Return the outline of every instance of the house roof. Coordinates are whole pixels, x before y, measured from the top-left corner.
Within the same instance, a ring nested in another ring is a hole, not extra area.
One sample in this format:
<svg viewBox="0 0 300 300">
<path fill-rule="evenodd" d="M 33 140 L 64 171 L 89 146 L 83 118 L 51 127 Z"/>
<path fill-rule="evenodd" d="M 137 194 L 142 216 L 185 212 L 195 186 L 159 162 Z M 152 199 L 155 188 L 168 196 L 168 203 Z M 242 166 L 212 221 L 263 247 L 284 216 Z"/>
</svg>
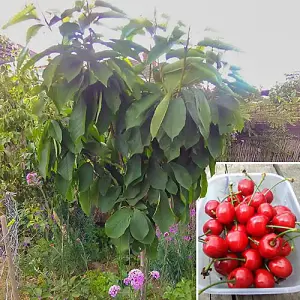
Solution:
<svg viewBox="0 0 300 300">
<path fill-rule="evenodd" d="M 18 54 L 24 47 L 22 45 L 14 43 L 6 37 L 1 35 L 0 36 L 0 65 L 8 63 L 13 62 Z M 36 53 L 30 50 L 29 51 L 29 55 L 32 56 L 36 54 Z"/>
</svg>

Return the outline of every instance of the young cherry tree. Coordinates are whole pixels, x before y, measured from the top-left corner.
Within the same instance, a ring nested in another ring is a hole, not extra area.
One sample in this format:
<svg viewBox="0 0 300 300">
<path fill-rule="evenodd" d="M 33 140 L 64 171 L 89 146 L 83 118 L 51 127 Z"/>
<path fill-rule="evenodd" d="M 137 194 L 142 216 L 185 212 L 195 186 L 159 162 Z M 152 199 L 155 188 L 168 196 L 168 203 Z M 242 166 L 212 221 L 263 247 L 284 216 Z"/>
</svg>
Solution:
<svg viewBox="0 0 300 300">
<path fill-rule="evenodd" d="M 84 212 L 89 215 L 95 207 L 110 215 L 105 225 L 106 232 L 120 250 L 130 249 L 136 253 L 142 252 L 142 258 L 156 252 L 157 244 L 155 229 L 156 224 L 163 233 L 175 222 L 188 222 L 190 204 L 206 193 L 207 183 L 205 170 L 208 165 L 213 174 L 215 162 L 222 151 L 224 137 L 234 130 L 242 130 L 244 121 L 239 112 L 239 94 L 251 93 L 253 89 L 239 77 L 237 69 L 232 68 L 235 79 L 231 81 L 224 80 L 220 72 L 227 63 L 222 60 L 222 52 L 238 50 L 222 41 L 207 38 L 195 45 L 190 44 L 190 31 L 180 22 L 166 35 L 168 25 L 145 19 L 132 19 L 121 29 L 119 38 L 106 40 L 101 34 L 101 25 L 95 25 L 109 18 L 127 18 L 124 12 L 106 2 L 97 0 L 91 3 L 76 0 L 75 6 L 66 10 L 60 15 L 53 15 L 51 19 L 39 18 L 33 5 L 28 6 L 9 21 L 6 27 L 22 21 L 32 19 L 38 22 L 27 30 L 27 42 L 43 27 L 58 26 L 62 39 L 61 44 L 52 46 L 26 61 L 22 55 L 19 59 L 22 70 L 31 67 L 41 59 L 50 55 L 51 59 L 44 70 L 40 87 L 55 104 L 58 114 L 44 123 L 38 149 L 39 171 L 44 178 L 55 176 L 57 190 L 68 200 L 77 198 Z M 133 41 L 136 35 L 149 34 L 154 46 L 150 49 Z M 207 98 L 202 83 L 209 83 L 214 90 L 216 96 Z M 98 44 L 106 48 L 97 51 Z M 165 58 L 165 62 L 159 64 L 159 58 Z"/>
</svg>

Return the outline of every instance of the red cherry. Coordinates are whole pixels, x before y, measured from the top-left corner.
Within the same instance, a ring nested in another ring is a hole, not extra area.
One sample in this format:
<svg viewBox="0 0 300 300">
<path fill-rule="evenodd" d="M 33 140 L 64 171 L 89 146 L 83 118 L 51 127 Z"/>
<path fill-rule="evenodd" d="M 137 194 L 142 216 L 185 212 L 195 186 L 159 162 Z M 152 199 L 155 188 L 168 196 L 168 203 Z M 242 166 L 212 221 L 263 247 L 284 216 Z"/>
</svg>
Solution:
<svg viewBox="0 0 300 300">
<path fill-rule="evenodd" d="M 211 217 L 214 218 L 216 218 L 216 210 L 220 203 L 219 201 L 215 200 L 210 200 L 206 203 L 205 208 L 205 213 Z"/>
<path fill-rule="evenodd" d="M 223 226 L 218 220 L 214 219 L 209 219 L 203 226 L 203 233 L 207 235 L 220 235 L 224 229 Z"/>
<path fill-rule="evenodd" d="M 247 196 L 252 194 L 254 191 L 254 182 L 251 180 L 247 179 L 243 179 L 238 182 L 238 191 L 240 191 L 243 196 Z"/>
<path fill-rule="evenodd" d="M 254 207 L 250 206 L 249 205 L 245 203 L 241 203 L 241 204 L 237 206 L 235 210 L 236 210 L 236 217 L 238 222 L 242 224 L 246 224 L 251 217 L 255 214 L 255 210 Z"/>
<path fill-rule="evenodd" d="M 219 222 L 223 224 L 229 224 L 233 222 L 235 215 L 235 211 L 234 207 L 231 203 L 227 202 L 223 202 L 217 207 L 216 211 L 216 215 Z"/>
<path fill-rule="evenodd" d="M 273 206 L 274 214 L 275 215 L 273 216 L 282 214 L 286 212 L 291 212 L 291 211 L 288 207 L 280 205 L 276 206 Z"/>
<path fill-rule="evenodd" d="M 271 190 L 270 190 L 266 188 L 265 187 L 262 191 L 262 192 L 264 195 L 266 199 L 267 203 L 271 203 L 273 201 L 274 197 L 274 196 Z"/>
<path fill-rule="evenodd" d="M 281 256 L 285 257 L 289 256 L 292 251 L 292 248 L 288 241 L 284 240 L 286 239 L 280 238 L 279 238 L 281 243 L 279 256 Z"/>
<path fill-rule="evenodd" d="M 275 285 L 275 280 L 273 275 L 268 271 L 264 269 L 259 269 L 255 271 L 254 284 L 256 289 L 257 288 L 273 288 Z"/>
<path fill-rule="evenodd" d="M 247 231 L 248 234 L 253 236 L 258 237 L 264 236 L 267 232 L 267 228 L 268 220 L 265 216 L 261 215 L 256 215 L 252 217 L 251 217 L 247 223 L 246 227 Z"/>
<path fill-rule="evenodd" d="M 235 224 L 234 224 L 230 230 L 231 232 L 234 231 L 241 231 L 245 233 L 247 233 L 245 225 L 241 224 L 237 224 L 239 223 Z"/>
<path fill-rule="evenodd" d="M 258 250 L 249 248 L 251 249 L 249 249 L 245 250 L 242 254 L 242 257 L 246 260 L 241 266 L 246 268 L 252 271 L 254 271 L 258 269 L 262 266 L 263 263 L 262 258 Z"/>
<path fill-rule="evenodd" d="M 264 215 L 269 219 L 267 220 L 271 220 L 273 218 L 274 214 L 273 207 L 268 203 L 263 203 L 258 207 L 257 212 L 257 213 L 261 215 Z"/>
<path fill-rule="evenodd" d="M 226 256 L 226 257 L 230 258 L 234 258 L 233 259 L 227 260 L 217 261 L 214 263 L 214 267 L 216 271 L 220 274 L 224 276 L 228 276 L 230 273 L 232 271 L 238 267 L 239 265 L 239 261 L 234 259 L 238 257 L 236 254 L 232 253 L 228 253 Z"/>
<path fill-rule="evenodd" d="M 250 247 L 253 249 L 258 249 L 259 244 L 260 240 L 260 238 L 255 237 L 251 237 L 250 243 Z"/>
<path fill-rule="evenodd" d="M 268 266 L 270 270 L 276 277 L 281 278 L 285 278 L 289 277 L 292 273 L 293 272 L 293 268 L 290 262 L 287 258 L 283 257 L 279 257 L 269 261 Z"/>
<path fill-rule="evenodd" d="M 248 203 L 250 205 L 257 209 L 261 204 L 266 203 L 266 200 L 264 194 L 260 192 L 256 192 L 251 198 L 250 196 L 250 199 Z"/>
<path fill-rule="evenodd" d="M 295 228 L 295 225 L 296 219 L 295 215 L 289 212 L 285 212 L 285 213 L 278 215 L 275 216 L 272 220 L 272 225 L 280 226 L 285 227 L 291 228 Z M 282 232 L 287 230 L 283 228 L 276 228 L 277 231 Z"/>
<path fill-rule="evenodd" d="M 239 194 L 233 194 L 233 195 L 228 197 L 225 201 L 228 202 L 232 203 L 233 201 L 233 205 L 236 206 L 240 204 L 243 200 L 243 197 L 241 193 L 237 193 Z"/>
<path fill-rule="evenodd" d="M 226 239 L 228 246 L 229 250 L 233 252 L 241 252 L 245 250 L 248 245 L 248 238 L 246 233 L 241 231 L 232 231 L 227 234 Z"/>
<path fill-rule="evenodd" d="M 215 236 L 211 235 L 213 236 L 209 236 L 205 239 L 205 243 L 203 245 L 203 251 L 208 257 L 215 258 L 219 258 L 223 257 L 227 254 L 228 250 L 228 246 L 226 241 L 220 237 L 219 236 Z"/>
<path fill-rule="evenodd" d="M 246 268 L 241 267 L 234 270 L 229 274 L 228 279 L 229 280 L 235 280 L 235 282 L 228 283 L 228 287 L 231 288 L 249 288 L 253 283 L 254 282 L 254 278 L 252 272 Z"/>
<path fill-rule="evenodd" d="M 272 259 L 278 256 L 280 252 L 280 248 L 281 244 L 280 240 L 278 239 L 276 234 L 273 233 L 265 235 L 261 240 L 260 240 L 258 248 L 260 255 L 264 258 L 268 259 Z"/>
</svg>

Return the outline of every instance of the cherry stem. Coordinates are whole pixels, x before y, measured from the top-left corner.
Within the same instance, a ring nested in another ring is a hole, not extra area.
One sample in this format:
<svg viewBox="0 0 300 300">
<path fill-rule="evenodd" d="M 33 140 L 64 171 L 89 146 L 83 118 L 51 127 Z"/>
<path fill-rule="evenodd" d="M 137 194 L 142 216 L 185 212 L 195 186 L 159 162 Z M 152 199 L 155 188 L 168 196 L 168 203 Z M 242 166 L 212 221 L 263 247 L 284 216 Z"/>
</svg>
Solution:
<svg viewBox="0 0 300 300">
<path fill-rule="evenodd" d="M 206 232 L 199 236 L 197 237 L 200 238 L 206 235 L 212 231 L 210 230 L 209 228 Z"/>
<path fill-rule="evenodd" d="M 300 235 L 295 235 L 297 236 L 289 237 L 290 238 L 286 239 L 286 243 L 289 243 L 287 242 L 292 241 L 297 238 L 300 237 Z"/>
<path fill-rule="evenodd" d="M 250 237 L 248 237 L 249 240 L 257 245 L 259 244 L 259 242 L 255 240 Z"/>
<path fill-rule="evenodd" d="M 198 242 L 205 244 L 208 243 L 202 239 L 199 239 L 198 237 Z"/>
<path fill-rule="evenodd" d="M 269 268 L 266 262 L 264 262 L 264 265 L 268 272 L 270 272 L 272 274 L 271 270 Z M 278 279 L 277 277 L 273 275 L 275 281 L 276 281 L 277 283 Z"/>
<path fill-rule="evenodd" d="M 235 260 L 244 262 L 247 260 L 245 259 L 239 258 L 225 257 L 223 258 L 219 258 L 214 260 L 217 261 L 222 261 L 231 260 Z"/>
<path fill-rule="evenodd" d="M 221 202 L 225 201 L 228 197 L 231 197 L 231 194 L 227 194 L 229 195 L 225 195 L 227 196 L 225 197 L 221 200 L 219 201 Z M 235 196 L 239 194 L 241 194 L 241 192 L 239 191 L 237 192 L 233 192 L 234 197 Z"/>
<path fill-rule="evenodd" d="M 227 284 L 230 283 L 235 283 L 236 281 L 235 279 L 231 279 L 233 280 L 221 281 L 217 282 L 210 285 L 201 290 L 200 290 L 198 294 L 200 295 L 201 294 L 205 291 L 212 287 L 214 287 L 214 286 L 227 283 Z"/>
<path fill-rule="evenodd" d="M 284 229 L 291 230 L 291 229 L 295 232 L 300 232 L 300 229 L 292 228 L 283 226 L 271 225 L 266 225 L 267 228 L 275 228 Z"/>
<path fill-rule="evenodd" d="M 233 184 L 231 184 L 233 183 L 229 184 L 230 197 L 231 199 L 231 203 L 234 207 L 234 198 L 233 195 L 234 197 L 233 192 L 233 188 L 232 190 Z"/>
<path fill-rule="evenodd" d="M 259 188 L 264 180 L 266 176 L 266 173 L 262 173 L 262 177 L 259 183 L 251 197 L 249 203 L 248 201 L 248 205 L 249 207 L 252 202 L 253 198 L 255 194 L 259 189 Z"/>
<path fill-rule="evenodd" d="M 257 185 L 250 175 L 246 172 L 246 170 L 243 171 L 243 172 L 247 178 L 248 177 L 251 181 L 252 180 L 254 184 L 257 188 L 259 190 Z"/>
<path fill-rule="evenodd" d="M 286 234 L 291 232 L 295 232 L 295 228 L 293 229 L 287 230 L 278 234 L 270 244 L 271 246 L 275 246 L 275 243 L 278 238 Z"/>
<path fill-rule="evenodd" d="M 294 182 L 294 179 L 292 178 L 284 178 L 284 179 L 280 181 L 273 186 L 269 189 L 267 189 L 271 191 L 272 190 L 278 185 L 283 182 L 287 181 Z M 268 192 L 264 193 L 264 196 L 266 193 Z"/>
</svg>

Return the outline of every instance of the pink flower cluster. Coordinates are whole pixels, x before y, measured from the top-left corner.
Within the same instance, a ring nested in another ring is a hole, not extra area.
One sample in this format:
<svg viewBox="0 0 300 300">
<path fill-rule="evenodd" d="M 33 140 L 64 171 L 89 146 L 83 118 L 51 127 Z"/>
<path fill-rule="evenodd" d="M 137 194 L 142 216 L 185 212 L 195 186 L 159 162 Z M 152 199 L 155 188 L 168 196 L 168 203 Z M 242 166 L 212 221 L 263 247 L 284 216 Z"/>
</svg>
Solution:
<svg viewBox="0 0 300 300">
<path fill-rule="evenodd" d="M 37 173 L 33 172 L 31 172 L 27 174 L 26 177 L 26 181 L 28 185 L 36 185 L 40 184 L 40 178 L 39 178 Z"/>
<path fill-rule="evenodd" d="M 150 272 L 150 274 L 152 278 L 157 280 L 158 279 L 160 278 L 160 273 L 157 271 L 154 270 Z"/>
<path fill-rule="evenodd" d="M 130 283 L 134 290 L 140 290 L 142 287 L 144 283 L 145 279 L 144 275 L 142 271 L 138 269 L 132 269 L 128 274 L 128 276 L 124 281 L 126 280 Z"/>
<path fill-rule="evenodd" d="M 121 287 L 117 285 L 114 285 L 109 288 L 109 292 L 108 292 L 111 297 L 114 298 L 115 298 L 121 289 Z"/>
</svg>

